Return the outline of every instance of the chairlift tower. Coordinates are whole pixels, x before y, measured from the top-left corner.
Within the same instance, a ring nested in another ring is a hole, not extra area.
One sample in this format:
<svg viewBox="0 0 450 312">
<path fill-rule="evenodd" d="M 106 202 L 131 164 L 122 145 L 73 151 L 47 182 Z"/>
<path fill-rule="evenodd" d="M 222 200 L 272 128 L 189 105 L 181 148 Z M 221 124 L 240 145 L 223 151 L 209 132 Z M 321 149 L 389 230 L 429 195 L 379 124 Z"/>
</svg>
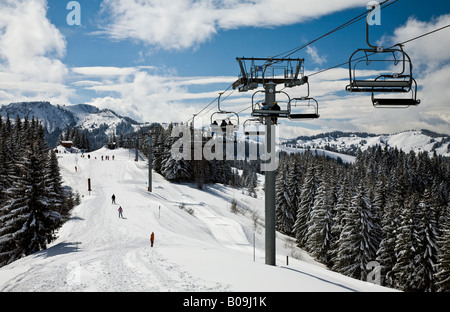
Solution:
<svg viewBox="0 0 450 312">
<path fill-rule="evenodd" d="M 276 87 L 281 84 L 286 88 L 296 87 L 307 83 L 307 77 L 304 76 L 303 59 L 297 59 L 285 58 L 281 59 L 271 58 L 236 58 L 239 64 L 241 72 L 238 80 L 233 85 L 233 89 L 238 88 L 239 92 L 245 92 L 256 89 L 260 86 L 264 87 L 265 99 L 265 109 L 256 109 L 252 104 L 252 117 L 264 117 L 266 126 L 266 151 L 270 151 L 276 147 L 272 145 L 272 138 L 275 134 L 272 130 L 273 118 L 290 118 L 290 105 L 289 100 L 287 110 L 271 110 L 276 102 L 276 95 L 281 93 L 281 91 L 276 91 Z M 275 225 L 276 221 L 275 214 L 275 187 L 276 169 L 265 171 L 265 263 L 268 265 L 276 265 Z"/>
</svg>

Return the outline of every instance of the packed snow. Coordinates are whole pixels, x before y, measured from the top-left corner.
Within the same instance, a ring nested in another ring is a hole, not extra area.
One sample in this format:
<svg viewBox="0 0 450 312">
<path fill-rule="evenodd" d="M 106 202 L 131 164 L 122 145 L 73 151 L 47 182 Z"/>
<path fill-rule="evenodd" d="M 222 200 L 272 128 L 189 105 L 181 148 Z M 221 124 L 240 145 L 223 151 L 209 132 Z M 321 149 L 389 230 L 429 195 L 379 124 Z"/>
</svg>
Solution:
<svg viewBox="0 0 450 312">
<path fill-rule="evenodd" d="M 107 292 L 112 291 L 207 292 L 279 292 L 316 291 L 339 292 L 370 291 L 393 291 L 368 282 L 356 280 L 331 271 L 313 260 L 308 254 L 297 248 L 292 238 L 277 233 L 277 266 L 264 265 L 264 195 L 259 189 L 257 199 L 246 195 L 242 190 L 222 185 L 208 185 L 201 191 L 192 184 L 177 184 L 169 182 L 153 171 L 152 193 L 147 190 L 148 168 L 146 160 L 141 157 L 136 163 L 133 151 L 122 149 L 112 151 L 104 148 L 83 156 L 79 153 L 64 153 L 65 149 L 60 146 L 59 161 L 64 183 L 78 191 L 81 197 L 81 204 L 74 208 L 71 217 L 57 233 L 58 237 L 47 249 L 16 261 L 0 269 L 0 291 L 34 291 L 57 292 L 92 291 Z M 239 212 L 234 214 L 230 209 L 232 199 L 238 200 Z M 153 231 L 155 235 L 155 247 L 150 247 L 150 235 Z M 119 218 L 118 207 L 123 207 L 123 218 Z M 116 204 L 112 203 L 112 194 L 116 195 Z M 90 178 L 92 191 L 87 191 Z"/>
</svg>

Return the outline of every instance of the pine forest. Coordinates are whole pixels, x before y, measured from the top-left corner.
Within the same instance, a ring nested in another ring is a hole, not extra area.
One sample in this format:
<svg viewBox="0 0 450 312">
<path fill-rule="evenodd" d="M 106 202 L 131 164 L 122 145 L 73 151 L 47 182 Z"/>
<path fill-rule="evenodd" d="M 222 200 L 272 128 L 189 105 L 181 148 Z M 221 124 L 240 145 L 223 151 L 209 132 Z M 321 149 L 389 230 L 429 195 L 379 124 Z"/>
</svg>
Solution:
<svg viewBox="0 0 450 312">
<path fill-rule="evenodd" d="M 13 123 L 8 116 L 4 122 L 0 117 L 0 267 L 40 250 L 46 249 L 47 244 L 55 240 L 55 232 L 69 216 L 69 212 L 77 202 L 77 197 L 68 187 L 63 187 L 59 170 L 57 156 L 54 151 L 47 148 L 44 138 L 44 129 L 40 123 L 34 119 L 30 120 L 26 118 L 22 121 L 18 116 Z"/>
<path fill-rule="evenodd" d="M 425 153 L 405 153 L 397 149 L 387 149 L 376 146 L 357 153 L 356 161 L 351 165 L 345 165 L 308 151 L 303 154 L 282 154 L 277 176 L 276 191 L 277 226 L 278 230 L 295 238 L 297 245 L 310 253 L 314 258 L 333 270 L 356 279 L 366 280 L 373 268 L 367 265 L 375 260 L 381 265 L 381 285 L 406 291 L 450 291 L 450 204 L 449 200 L 450 180 L 450 163 L 436 154 L 431 158 Z"/>
</svg>

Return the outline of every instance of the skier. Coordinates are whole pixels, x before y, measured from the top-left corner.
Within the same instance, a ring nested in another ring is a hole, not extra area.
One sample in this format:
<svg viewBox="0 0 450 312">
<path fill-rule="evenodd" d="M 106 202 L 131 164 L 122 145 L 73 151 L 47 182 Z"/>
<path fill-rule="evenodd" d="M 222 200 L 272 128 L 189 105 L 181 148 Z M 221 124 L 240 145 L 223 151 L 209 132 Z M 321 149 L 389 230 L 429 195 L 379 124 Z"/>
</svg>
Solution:
<svg viewBox="0 0 450 312">
<path fill-rule="evenodd" d="M 225 120 L 222 120 L 222 122 L 220 126 L 222 130 L 222 131 L 225 135 L 226 131 L 227 124 Z"/>
<path fill-rule="evenodd" d="M 274 102 L 274 104 L 271 109 L 271 110 L 275 110 L 279 111 L 280 109 L 280 107 L 277 102 Z M 275 125 L 277 125 L 277 118 L 272 118 L 272 123 Z"/>
<path fill-rule="evenodd" d="M 150 237 L 151 247 L 153 247 L 154 239 L 154 232 L 152 232 Z"/>
<path fill-rule="evenodd" d="M 112 198 L 112 204 L 113 204 L 117 203 L 115 201 L 115 196 L 113 193 Z"/>
<path fill-rule="evenodd" d="M 123 213 L 122 215 L 123 210 L 121 206 L 120 206 L 118 210 L 119 212 L 119 218 L 123 218 Z"/>
</svg>

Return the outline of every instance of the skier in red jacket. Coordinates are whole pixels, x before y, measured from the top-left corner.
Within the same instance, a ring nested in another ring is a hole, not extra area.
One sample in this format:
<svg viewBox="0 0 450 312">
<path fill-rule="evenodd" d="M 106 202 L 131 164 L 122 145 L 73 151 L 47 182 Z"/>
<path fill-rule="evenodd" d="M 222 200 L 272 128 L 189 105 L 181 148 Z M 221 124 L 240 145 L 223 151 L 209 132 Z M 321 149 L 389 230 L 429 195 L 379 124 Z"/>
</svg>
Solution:
<svg viewBox="0 0 450 312">
<path fill-rule="evenodd" d="M 154 241 L 154 232 L 152 232 L 150 237 L 151 247 L 153 247 Z"/>
</svg>

